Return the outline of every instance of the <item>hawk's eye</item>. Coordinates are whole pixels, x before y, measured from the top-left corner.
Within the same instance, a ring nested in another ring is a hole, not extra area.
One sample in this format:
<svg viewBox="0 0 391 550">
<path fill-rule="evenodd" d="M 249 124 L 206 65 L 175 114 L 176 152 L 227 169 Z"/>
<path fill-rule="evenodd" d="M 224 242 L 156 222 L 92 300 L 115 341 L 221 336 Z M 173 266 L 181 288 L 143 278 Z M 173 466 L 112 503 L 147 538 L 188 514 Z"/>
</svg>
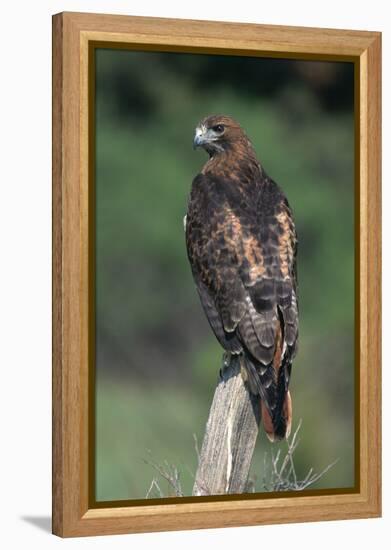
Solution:
<svg viewBox="0 0 391 550">
<path fill-rule="evenodd" d="M 220 124 L 213 126 L 212 129 L 215 133 L 219 133 L 219 134 L 223 133 L 224 129 L 224 126 L 221 124 Z"/>
</svg>

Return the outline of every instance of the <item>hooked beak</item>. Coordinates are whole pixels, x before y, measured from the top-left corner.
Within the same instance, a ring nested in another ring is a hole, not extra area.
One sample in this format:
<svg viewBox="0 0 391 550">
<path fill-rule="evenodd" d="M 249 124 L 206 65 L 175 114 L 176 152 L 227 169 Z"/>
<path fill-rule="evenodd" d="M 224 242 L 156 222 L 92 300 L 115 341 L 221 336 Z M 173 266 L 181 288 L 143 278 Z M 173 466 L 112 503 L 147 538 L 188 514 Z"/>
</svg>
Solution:
<svg viewBox="0 0 391 550">
<path fill-rule="evenodd" d="M 197 127 L 195 131 L 195 133 L 193 141 L 193 149 L 195 149 L 200 146 L 204 144 L 206 140 L 205 137 L 205 131 L 203 128 Z"/>
</svg>

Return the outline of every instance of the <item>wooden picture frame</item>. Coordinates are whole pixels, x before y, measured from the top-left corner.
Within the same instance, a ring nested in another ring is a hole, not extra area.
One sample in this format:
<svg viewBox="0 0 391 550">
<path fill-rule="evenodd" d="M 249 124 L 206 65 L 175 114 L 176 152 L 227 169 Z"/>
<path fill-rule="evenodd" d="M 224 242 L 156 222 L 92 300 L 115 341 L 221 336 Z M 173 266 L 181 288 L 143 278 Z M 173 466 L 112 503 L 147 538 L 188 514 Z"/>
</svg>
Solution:
<svg viewBox="0 0 391 550">
<path fill-rule="evenodd" d="M 288 27 L 73 13 L 61 13 L 53 17 L 53 533 L 62 537 L 252 525 L 278 523 L 376 517 L 381 514 L 381 353 L 380 349 L 381 319 L 381 125 L 381 34 L 376 32 Z M 93 360 L 92 337 L 89 321 L 91 314 L 91 293 L 94 285 L 89 268 L 93 253 L 90 230 L 93 215 L 90 180 L 93 176 L 93 167 L 90 163 L 93 130 L 89 115 L 91 107 L 89 75 L 93 67 L 92 47 L 110 42 L 145 49 L 167 51 L 222 53 L 245 55 L 353 61 L 355 68 L 356 128 L 356 177 L 358 188 L 356 200 L 359 222 L 356 227 L 356 299 L 359 306 L 356 346 L 359 376 L 356 385 L 356 465 L 358 481 L 354 490 L 318 494 L 280 495 L 271 497 L 197 500 L 137 506 L 116 505 L 109 507 L 97 507 L 91 499 L 92 478 L 89 447 L 93 425 L 91 411 L 91 392 Z"/>
</svg>

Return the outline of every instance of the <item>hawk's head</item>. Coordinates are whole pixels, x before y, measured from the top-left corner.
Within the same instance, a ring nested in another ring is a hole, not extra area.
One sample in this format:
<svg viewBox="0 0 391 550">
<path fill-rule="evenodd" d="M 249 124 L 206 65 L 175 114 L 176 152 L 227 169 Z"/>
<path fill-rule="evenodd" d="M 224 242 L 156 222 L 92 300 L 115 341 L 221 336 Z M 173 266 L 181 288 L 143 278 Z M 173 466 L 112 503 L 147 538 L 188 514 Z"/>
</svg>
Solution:
<svg viewBox="0 0 391 550">
<path fill-rule="evenodd" d="M 194 148 L 201 147 L 205 149 L 211 157 L 219 153 L 224 153 L 236 145 L 246 145 L 252 147 L 244 131 L 236 121 L 229 116 L 221 115 L 211 115 L 200 121 L 196 128 L 193 142 Z"/>
</svg>

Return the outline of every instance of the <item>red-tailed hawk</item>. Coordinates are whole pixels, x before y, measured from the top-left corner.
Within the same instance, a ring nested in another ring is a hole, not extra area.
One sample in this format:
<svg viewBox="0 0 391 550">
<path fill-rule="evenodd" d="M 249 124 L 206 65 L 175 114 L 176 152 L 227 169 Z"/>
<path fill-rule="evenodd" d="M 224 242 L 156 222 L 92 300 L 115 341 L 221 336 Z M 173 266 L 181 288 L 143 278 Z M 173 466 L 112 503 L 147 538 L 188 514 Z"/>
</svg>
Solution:
<svg viewBox="0 0 391 550">
<path fill-rule="evenodd" d="M 292 414 L 291 396 L 288 388 L 293 358 L 296 352 L 298 336 L 298 315 L 296 262 L 297 240 L 291 209 L 283 192 L 265 172 L 256 157 L 252 144 L 239 124 L 229 117 L 213 115 L 202 120 L 195 130 L 194 147 L 201 146 L 210 154 L 208 160 L 193 181 L 185 224 L 187 249 L 193 275 L 203 308 L 217 339 L 228 354 L 240 354 L 250 392 L 260 396 L 262 423 L 270 440 L 277 440 L 288 436 L 291 428 Z"/>
</svg>

